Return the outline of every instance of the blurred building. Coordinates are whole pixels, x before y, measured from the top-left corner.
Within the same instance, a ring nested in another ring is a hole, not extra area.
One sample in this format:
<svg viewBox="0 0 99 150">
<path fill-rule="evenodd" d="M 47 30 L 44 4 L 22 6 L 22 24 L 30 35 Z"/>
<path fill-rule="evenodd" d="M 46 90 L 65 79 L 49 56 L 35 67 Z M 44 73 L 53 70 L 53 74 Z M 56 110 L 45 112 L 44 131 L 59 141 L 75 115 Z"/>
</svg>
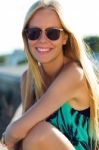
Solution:
<svg viewBox="0 0 99 150">
<path fill-rule="evenodd" d="M 23 50 L 18 49 L 14 50 L 15 51 L 11 54 L 7 55 L 6 54 L 5 65 L 16 66 L 22 63 L 23 63 L 27 62 L 25 54 Z"/>
</svg>

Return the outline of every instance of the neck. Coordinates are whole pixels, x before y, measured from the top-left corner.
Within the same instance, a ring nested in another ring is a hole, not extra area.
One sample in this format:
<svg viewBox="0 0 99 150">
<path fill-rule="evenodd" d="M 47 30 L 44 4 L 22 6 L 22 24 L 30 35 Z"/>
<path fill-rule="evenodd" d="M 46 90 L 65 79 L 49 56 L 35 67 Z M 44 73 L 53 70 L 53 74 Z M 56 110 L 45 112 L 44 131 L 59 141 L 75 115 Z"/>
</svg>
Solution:
<svg viewBox="0 0 99 150">
<path fill-rule="evenodd" d="M 50 84 L 55 78 L 59 73 L 61 70 L 64 64 L 64 57 L 59 57 L 58 59 L 54 59 L 54 60 L 45 64 L 41 65 L 41 73 L 46 85 L 49 86 Z"/>
<path fill-rule="evenodd" d="M 42 66 L 47 76 L 50 76 L 48 77 L 52 78 L 57 75 L 57 74 L 63 65 L 64 63 L 63 57 L 59 57 L 58 59 L 54 59 L 54 60 L 48 63 L 44 64 L 42 65 L 44 66 Z"/>
</svg>

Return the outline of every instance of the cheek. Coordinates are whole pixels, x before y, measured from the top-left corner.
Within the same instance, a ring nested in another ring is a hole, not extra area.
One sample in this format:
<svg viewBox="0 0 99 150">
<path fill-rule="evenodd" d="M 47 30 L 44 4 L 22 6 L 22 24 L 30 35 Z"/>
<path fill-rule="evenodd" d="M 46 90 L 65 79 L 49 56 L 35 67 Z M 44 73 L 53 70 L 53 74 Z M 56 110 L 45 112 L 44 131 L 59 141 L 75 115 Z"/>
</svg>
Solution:
<svg viewBox="0 0 99 150">
<path fill-rule="evenodd" d="M 30 52 L 33 52 L 34 50 L 34 48 L 35 42 L 28 40 L 28 43 Z"/>
<path fill-rule="evenodd" d="M 28 41 L 29 48 L 35 47 L 34 46 L 34 42 L 29 40 Z"/>
</svg>

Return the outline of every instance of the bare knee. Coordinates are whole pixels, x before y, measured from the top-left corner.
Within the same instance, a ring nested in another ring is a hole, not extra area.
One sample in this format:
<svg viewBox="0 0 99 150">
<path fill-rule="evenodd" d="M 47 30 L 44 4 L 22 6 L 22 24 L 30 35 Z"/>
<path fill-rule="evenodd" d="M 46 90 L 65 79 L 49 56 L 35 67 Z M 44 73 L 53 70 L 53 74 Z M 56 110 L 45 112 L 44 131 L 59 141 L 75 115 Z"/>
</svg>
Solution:
<svg viewBox="0 0 99 150">
<path fill-rule="evenodd" d="M 59 131 L 53 126 L 50 123 L 43 121 L 41 122 L 34 127 L 33 128 L 28 134 L 24 140 L 23 141 L 23 150 L 33 150 L 46 149 L 50 148 L 48 149 L 53 149 L 53 147 L 56 149 L 60 150 L 61 149 L 66 150 L 66 149 L 68 150 L 72 149 L 70 150 L 74 150 L 74 148 L 69 140 Z"/>
<path fill-rule="evenodd" d="M 42 144 L 49 135 L 51 130 L 51 127 L 48 125 L 50 124 L 44 121 L 41 122 L 34 127 L 33 128 L 28 134 L 23 141 L 23 145 L 22 143 L 23 147 L 23 150 L 32 150 L 30 149 L 34 148 L 38 150 Z"/>
</svg>

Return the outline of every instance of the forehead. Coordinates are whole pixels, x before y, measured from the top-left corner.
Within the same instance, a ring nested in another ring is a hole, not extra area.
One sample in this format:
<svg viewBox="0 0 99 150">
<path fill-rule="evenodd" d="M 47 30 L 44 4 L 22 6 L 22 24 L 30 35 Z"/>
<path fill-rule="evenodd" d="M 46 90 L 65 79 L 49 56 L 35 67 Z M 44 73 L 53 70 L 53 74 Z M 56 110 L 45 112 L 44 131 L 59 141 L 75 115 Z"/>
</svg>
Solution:
<svg viewBox="0 0 99 150">
<path fill-rule="evenodd" d="M 52 26 L 53 28 L 53 26 L 56 27 L 62 27 L 61 22 L 58 15 L 55 10 L 54 10 L 50 8 L 44 8 L 37 10 L 33 15 L 30 20 L 28 24 L 30 27 L 34 26 L 43 27 L 41 28 L 45 27 L 43 28 L 47 27 L 51 26 L 50 27 Z"/>
</svg>

